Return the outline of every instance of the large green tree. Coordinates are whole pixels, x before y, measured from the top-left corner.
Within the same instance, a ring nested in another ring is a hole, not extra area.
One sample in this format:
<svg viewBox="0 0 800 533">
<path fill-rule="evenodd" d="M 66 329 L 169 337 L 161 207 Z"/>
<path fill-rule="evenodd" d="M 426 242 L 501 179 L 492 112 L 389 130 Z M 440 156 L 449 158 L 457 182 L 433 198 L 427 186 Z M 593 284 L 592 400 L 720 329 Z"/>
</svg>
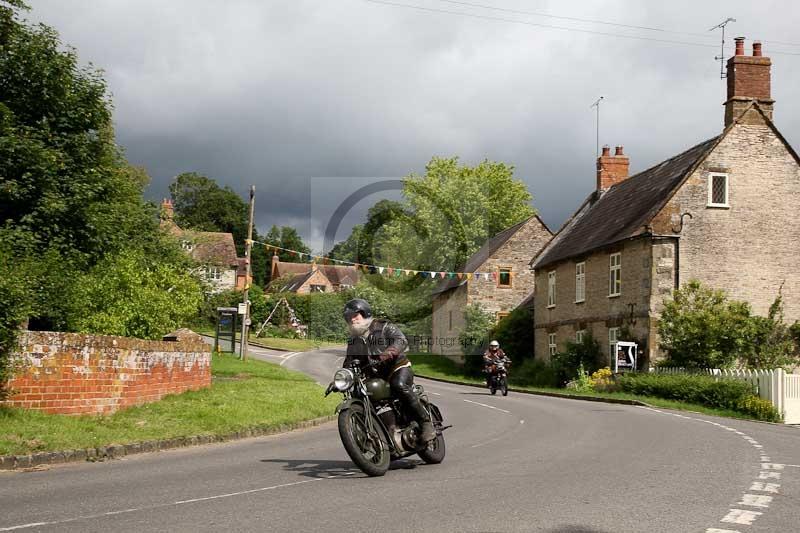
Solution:
<svg viewBox="0 0 800 533">
<path fill-rule="evenodd" d="M 513 177 L 513 167 L 500 162 L 484 161 L 473 167 L 460 164 L 458 158 L 434 158 L 428 163 L 424 176 L 411 175 L 405 179 L 403 193 L 407 203 L 404 213 L 408 216 L 397 216 L 394 222 L 383 229 L 389 244 L 383 248 L 392 251 L 394 262 L 415 265 L 422 269 L 456 269 L 492 235 L 535 214 L 535 210 L 531 205 L 532 197 L 524 183 Z"/>
<path fill-rule="evenodd" d="M 68 330 L 98 302 L 82 300 L 76 289 L 82 276 L 102 263 L 111 277 L 122 264 L 111 258 L 134 252 L 146 264 L 182 271 L 186 265 L 177 243 L 159 230 L 155 207 L 143 200 L 142 193 L 149 179 L 145 172 L 128 164 L 114 140 L 111 100 L 100 70 L 79 65 L 76 51 L 62 44 L 56 31 L 42 24 L 30 25 L 22 21 L 23 2 L 0 0 L 0 250 L 4 257 L 0 269 L 4 281 L 0 291 L 5 295 L 0 316 L 0 330 L 7 332 L 0 347 L 0 360 L 13 344 L 9 339 L 27 317 L 31 329 Z M 190 280 L 172 285 L 171 298 L 191 299 L 199 289 Z M 143 285 L 131 281 L 130 290 L 137 292 Z M 147 334 L 155 337 L 167 332 L 153 329 Z M 83 330 L 96 331 L 91 325 Z"/>
</svg>

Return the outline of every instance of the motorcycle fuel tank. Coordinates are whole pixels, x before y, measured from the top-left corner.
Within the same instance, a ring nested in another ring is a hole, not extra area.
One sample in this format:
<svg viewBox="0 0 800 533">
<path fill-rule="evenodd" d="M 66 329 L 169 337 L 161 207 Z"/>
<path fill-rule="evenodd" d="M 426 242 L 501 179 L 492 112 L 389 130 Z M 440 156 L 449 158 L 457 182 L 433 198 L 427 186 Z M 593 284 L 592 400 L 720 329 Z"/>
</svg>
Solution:
<svg viewBox="0 0 800 533">
<path fill-rule="evenodd" d="M 372 378 L 367 380 L 365 384 L 368 393 L 373 401 L 385 400 L 391 398 L 391 390 L 388 382 L 379 378 Z"/>
</svg>

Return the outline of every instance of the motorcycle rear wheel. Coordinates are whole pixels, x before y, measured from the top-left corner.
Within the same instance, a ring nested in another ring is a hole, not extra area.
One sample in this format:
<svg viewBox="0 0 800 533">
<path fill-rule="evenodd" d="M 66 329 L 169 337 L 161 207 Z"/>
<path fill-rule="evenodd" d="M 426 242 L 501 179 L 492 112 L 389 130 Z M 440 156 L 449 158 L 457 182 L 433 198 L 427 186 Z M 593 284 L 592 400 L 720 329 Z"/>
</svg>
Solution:
<svg viewBox="0 0 800 533">
<path fill-rule="evenodd" d="M 437 432 L 437 436 L 434 440 L 430 441 L 425 449 L 418 452 L 419 457 L 427 464 L 438 464 L 442 462 L 445 456 L 446 450 L 444 437 L 440 428 Z M 442 419 L 437 415 L 434 409 L 433 418 L 434 427 L 441 428 L 442 423 Z"/>
<path fill-rule="evenodd" d="M 353 462 L 366 474 L 372 477 L 383 476 L 388 470 L 390 462 L 390 451 L 382 435 L 376 426 L 377 422 L 373 423 L 373 434 L 369 435 L 367 430 L 365 413 L 363 407 L 359 405 L 353 405 L 339 413 L 338 422 L 338 427 L 341 440 L 346 451 Z"/>
</svg>

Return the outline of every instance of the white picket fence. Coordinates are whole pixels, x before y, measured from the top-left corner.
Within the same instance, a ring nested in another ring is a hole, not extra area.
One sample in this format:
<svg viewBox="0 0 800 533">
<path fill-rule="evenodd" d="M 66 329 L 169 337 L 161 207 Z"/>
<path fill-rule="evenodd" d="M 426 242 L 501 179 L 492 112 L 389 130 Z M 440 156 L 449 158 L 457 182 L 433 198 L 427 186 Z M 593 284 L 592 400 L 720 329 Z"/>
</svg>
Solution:
<svg viewBox="0 0 800 533">
<path fill-rule="evenodd" d="M 694 372 L 742 380 L 751 383 L 756 386 L 757 392 L 760 397 L 769 401 L 783 414 L 785 424 L 800 424 L 800 374 L 787 374 L 783 369 L 767 370 L 760 369 L 756 370 L 740 370 L 707 369 Z M 651 372 L 671 374 L 693 373 L 682 368 L 651 368 Z"/>
</svg>

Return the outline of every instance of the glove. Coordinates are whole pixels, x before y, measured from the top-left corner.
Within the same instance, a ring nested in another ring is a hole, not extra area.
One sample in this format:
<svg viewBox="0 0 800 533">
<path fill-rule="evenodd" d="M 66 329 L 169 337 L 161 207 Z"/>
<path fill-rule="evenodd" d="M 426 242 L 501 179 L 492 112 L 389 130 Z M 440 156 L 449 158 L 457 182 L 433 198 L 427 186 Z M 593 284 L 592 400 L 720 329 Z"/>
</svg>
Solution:
<svg viewBox="0 0 800 533">
<path fill-rule="evenodd" d="M 393 358 L 393 354 L 386 352 L 385 352 L 381 354 L 376 358 L 382 363 L 383 363 L 392 359 Z"/>
</svg>

